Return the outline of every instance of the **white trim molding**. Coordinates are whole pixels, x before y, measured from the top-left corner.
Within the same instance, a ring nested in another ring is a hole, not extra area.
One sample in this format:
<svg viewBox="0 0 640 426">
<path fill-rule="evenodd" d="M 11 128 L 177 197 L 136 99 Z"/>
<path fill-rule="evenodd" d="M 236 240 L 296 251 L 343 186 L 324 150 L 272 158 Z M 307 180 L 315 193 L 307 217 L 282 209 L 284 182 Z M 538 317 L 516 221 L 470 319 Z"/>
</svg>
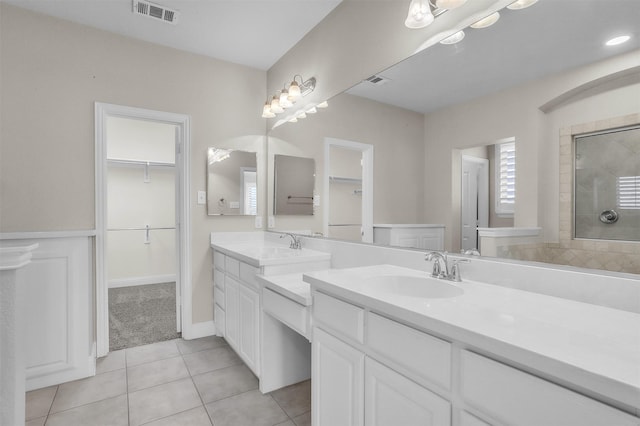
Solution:
<svg viewBox="0 0 640 426">
<path fill-rule="evenodd" d="M 108 306 L 108 285 L 106 277 L 105 256 L 106 204 L 106 117 L 120 117 L 161 122 L 175 125 L 177 129 L 176 135 L 178 147 L 176 154 L 176 166 L 178 173 L 179 188 L 176 195 L 179 206 L 176 213 L 176 227 L 179 236 L 178 247 L 179 265 L 178 277 L 181 303 L 180 322 L 183 335 L 189 335 L 192 324 L 192 277 L 190 249 L 191 234 L 190 217 L 190 117 L 187 115 L 95 102 L 95 113 L 96 211 L 96 338 L 98 357 L 106 355 L 109 350 Z"/>
<path fill-rule="evenodd" d="M 496 228 L 478 228 L 479 236 L 484 237 L 491 237 L 495 238 L 504 237 L 530 237 L 539 236 L 543 228 L 537 227 L 498 227 Z"/>
<path fill-rule="evenodd" d="M 178 276 L 174 274 L 169 274 L 165 275 L 145 276 L 129 278 L 112 279 L 108 281 L 108 289 L 117 288 L 130 287 L 135 286 L 157 284 L 176 282 Z"/>
<path fill-rule="evenodd" d="M 199 338 L 204 337 L 216 335 L 216 327 L 215 322 L 213 320 L 209 321 L 195 323 L 191 323 L 186 331 L 183 327 L 182 338 L 186 340 L 190 340 Z"/>
</svg>

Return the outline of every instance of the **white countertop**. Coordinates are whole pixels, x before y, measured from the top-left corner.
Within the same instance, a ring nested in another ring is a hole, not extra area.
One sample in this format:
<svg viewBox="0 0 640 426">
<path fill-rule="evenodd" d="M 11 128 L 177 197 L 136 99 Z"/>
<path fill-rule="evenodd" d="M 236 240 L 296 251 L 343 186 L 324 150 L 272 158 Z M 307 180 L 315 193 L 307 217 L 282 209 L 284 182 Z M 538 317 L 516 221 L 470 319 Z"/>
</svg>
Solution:
<svg viewBox="0 0 640 426">
<path fill-rule="evenodd" d="M 303 248 L 299 250 L 289 248 L 288 244 L 280 244 L 270 241 L 257 239 L 252 241 L 242 241 L 224 240 L 216 241 L 212 236 L 211 241 L 211 247 L 214 249 L 237 258 L 247 263 L 257 267 L 272 265 L 277 265 L 323 261 L 330 260 L 331 254 Z"/>
<path fill-rule="evenodd" d="M 543 376 L 548 375 L 570 384 L 575 388 L 600 395 L 605 400 L 613 400 L 640 411 L 640 314 L 498 286 L 469 281 L 454 284 L 464 289 L 464 294 L 453 298 L 425 299 L 384 293 L 367 288 L 367 279 L 382 275 L 395 275 L 426 276 L 425 272 L 389 265 L 377 265 L 368 267 L 326 270 L 304 274 L 303 279 L 316 289 L 333 294 L 433 333 L 472 345 L 478 348 L 534 370 Z"/>
<path fill-rule="evenodd" d="M 263 283 L 268 288 L 304 306 L 311 306 L 312 302 L 310 284 L 303 281 L 303 273 L 294 273 L 292 274 L 279 275 L 266 277 L 261 275 L 256 275 L 257 279 Z"/>
</svg>

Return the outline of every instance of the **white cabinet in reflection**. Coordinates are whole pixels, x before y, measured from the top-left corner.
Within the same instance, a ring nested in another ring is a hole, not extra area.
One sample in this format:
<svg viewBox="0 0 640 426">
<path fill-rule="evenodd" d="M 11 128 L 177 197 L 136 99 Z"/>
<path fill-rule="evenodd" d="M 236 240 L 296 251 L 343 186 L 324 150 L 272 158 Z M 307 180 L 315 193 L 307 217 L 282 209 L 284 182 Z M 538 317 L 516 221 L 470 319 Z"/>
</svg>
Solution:
<svg viewBox="0 0 640 426">
<path fill-rule="evenodd" d="M 396 247 L 405 247 L 432 250 L 444 250 L 444 236 L 445 226 L 438 224 L 374 224 L 374 244 L 395 246 Z"/>
</svg>

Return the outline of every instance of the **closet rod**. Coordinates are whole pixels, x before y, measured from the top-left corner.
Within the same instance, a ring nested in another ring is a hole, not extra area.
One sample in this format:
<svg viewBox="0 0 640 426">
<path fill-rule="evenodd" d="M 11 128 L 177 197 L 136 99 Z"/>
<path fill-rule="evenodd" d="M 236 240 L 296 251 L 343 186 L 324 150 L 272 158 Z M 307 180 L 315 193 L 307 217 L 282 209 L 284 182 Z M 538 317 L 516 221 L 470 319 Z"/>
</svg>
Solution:
<svg viewBox="0 0 640 426">
<path fill-rule="evenodd" d="M 136 227 L 134 228 L 110 228 L 106 230 L 109 231 L 136 231 L 141 230 L 139 231 L 154 230 L 174 230 L 177 228 L 173 227 Z"/>
<path fill-rule="evenodd" d="M 138 166 L 164 167 L 175 167 L 174 163 L 159 162 L 155 162 L 138 160 L 116 159 L 108 159 L 107 162 L 113 164 L 127 165 Z"/>
</svg>

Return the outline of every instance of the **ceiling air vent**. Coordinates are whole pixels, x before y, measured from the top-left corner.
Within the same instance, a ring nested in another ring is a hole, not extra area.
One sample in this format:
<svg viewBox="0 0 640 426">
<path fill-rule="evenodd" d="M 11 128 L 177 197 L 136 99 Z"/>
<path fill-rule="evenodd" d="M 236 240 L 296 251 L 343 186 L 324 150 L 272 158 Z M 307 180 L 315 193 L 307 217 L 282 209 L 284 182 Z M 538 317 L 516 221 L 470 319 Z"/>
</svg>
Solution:
<svg viewBox="0 0 640 426">
<path fill-rule="evenodd" d="M 391 80 L 387 78 L 379 75 L 374 75 L 364 80 L 374 85 L 381 85 L 386 83 L 390 81 Z"/>
<path fill-rule="evenodd" d="M 145 16 L 168 23 L 173 24 L 177 23 L 179 13 L 177 10 L 173 10 L 157 4 L 142 0 L 133 0 L 133 13 Z"/>
</svg>

